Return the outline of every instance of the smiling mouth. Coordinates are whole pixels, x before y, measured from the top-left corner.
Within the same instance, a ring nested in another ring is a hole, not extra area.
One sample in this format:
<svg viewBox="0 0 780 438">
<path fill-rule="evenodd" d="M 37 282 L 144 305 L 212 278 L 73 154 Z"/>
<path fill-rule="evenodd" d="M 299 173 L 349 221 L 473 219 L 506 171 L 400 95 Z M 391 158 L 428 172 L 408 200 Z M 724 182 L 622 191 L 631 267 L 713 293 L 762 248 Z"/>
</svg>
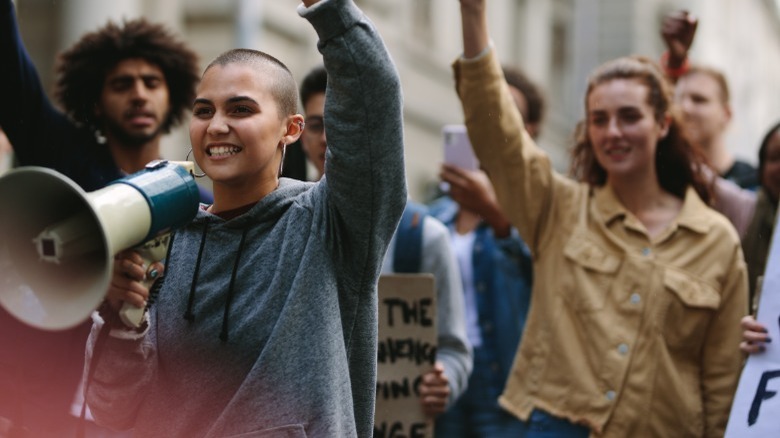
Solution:
<svg viewBox="0 0 780 438">
<path fill-rule="evenodd" d="M 237 146 L 213 146 L 206 149 L 206 154 L 211 157 L 222 157 L 234 155 L 240 152 L 241 148 Z"/>
<path fill-rule="evenodd" d="M 627 154 L 630 150 L 630 147 L 625 146 L 627 147 L 613 147 L 606 150 L 606 154 L 609 156 L 619 155 L 620 156 Z"/>
</svg>

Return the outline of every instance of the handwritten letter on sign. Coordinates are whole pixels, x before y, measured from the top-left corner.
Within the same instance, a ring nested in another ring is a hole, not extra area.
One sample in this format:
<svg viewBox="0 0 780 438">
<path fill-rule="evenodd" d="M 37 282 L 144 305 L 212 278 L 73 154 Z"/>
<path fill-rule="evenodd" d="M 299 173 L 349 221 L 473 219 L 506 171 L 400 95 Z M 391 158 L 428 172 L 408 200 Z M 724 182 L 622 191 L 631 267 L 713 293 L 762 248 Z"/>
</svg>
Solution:
<svg viewBox="0 0 780 438">
<path fill-rule="evenodd" d="M 417 389 L 422 375 L 433 367 L 435 360 L 437 332 L 436 327 L 436 304 L 433 275 L 428 274 L 396 274 L 381 276 L 379 282 L 379 322 L 377 387 L 374 438 L 427 438 L 433 436 L 433 422 L 423 414 Z"/>
<path fill-rule="evenodd" d="M 776 396 L 780 389 L 780 325 L 780 231 L 775 227 L 761 290 L 757 320 L 766 327 L 773 342 L 766 344 L 766 351 L 749 357 L 742 372 L 726 430 L 726 437 L 734 438 L 773 437 L 780 436 L 780 397 Z M 735 346 L 735 354 L 739 354 Z"/>
</svg>

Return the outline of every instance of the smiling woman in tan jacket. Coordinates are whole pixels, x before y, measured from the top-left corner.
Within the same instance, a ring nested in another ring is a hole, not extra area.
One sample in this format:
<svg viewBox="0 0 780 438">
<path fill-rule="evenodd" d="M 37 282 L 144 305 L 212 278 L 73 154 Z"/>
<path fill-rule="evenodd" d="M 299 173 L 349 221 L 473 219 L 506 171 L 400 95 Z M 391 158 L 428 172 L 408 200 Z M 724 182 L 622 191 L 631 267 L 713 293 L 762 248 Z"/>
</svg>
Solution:
<svg viewBox="0 0 780 438">
<path fill-rule="evenodd" d="M 740 340 L 739 321 L 746 308 L 747 286 L 745 267 L 737 233 L 727 220 L 707 206 L 709 193 L 697 170 L 703 165 L 700 154 L 682 138 L 672 110 L 669 86 L 656 65 L 638 58 L 621 58 L 602 65 L 591 76 L 585 98 L 586 110 L 574 156 L 574 170 L 580 181 L 569 180 L 553 171 L 549 158 L 529 137 L 512 100 L 488 36 L 484 0 L 461 0 L 464 40 L 464 56 L 453 65 L 469 135 L 479 159 L 495 187 L 500 204 L 531 249 L 534 257 L 534 289 L 528 325 L 500 404 L 530 425 L 527 437 L 534 437 L 536 419 L 561 426 L 559 436 L 660 437 L 717 437 L 723 434 L 740 368 L 741 356 L 734 352 Z"/>
</svg>

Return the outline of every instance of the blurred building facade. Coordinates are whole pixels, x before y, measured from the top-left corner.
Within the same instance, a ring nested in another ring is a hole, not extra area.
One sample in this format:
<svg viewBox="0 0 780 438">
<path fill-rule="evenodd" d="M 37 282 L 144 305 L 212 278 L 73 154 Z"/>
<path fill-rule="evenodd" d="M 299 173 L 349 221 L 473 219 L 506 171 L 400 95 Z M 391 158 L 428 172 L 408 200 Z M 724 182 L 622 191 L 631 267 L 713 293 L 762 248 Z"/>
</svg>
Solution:
<svg viewBox="0 0 780 438">
<path fill-rule="evenodd" d="M 603 61 L 622 55 L 641 54 L 657 59 L 664 49 L 659 33 L 661 18 L 669 11 L 686 8 L 701 19 L 692 51 L 692 60 L 724 70 L 732 88 L 734 119 L 729 134 L 729 146 L 737 156 L 755 164 L 758 144 L 766 129 L 780 118 L 780 63 L 780 17 L 776 0 L 489 0 L 488 7 L 492 37 L 504 63 L 521 66 L 546 92 L 548 106 L 540 143 L 551 155 L 556 168 L 566 171 L 573 130 L 583 111 L 583 94 L 588 73 Z M 299 80 L 321 60 L 315 48 L 316 34 L 294 11 L 296 0 L 16 0 L 23 39 L 39 70 L 46 89 L 52 89 L 55 54 L 83 33 L 104 23 L 106 19 L 142 16 L 168 24 L 198 51 L 203 65 L 229 47 L 250 47 L 269 52 L 287 64 Z M 461 52 L 459 4 L 452 0 L 356 0 L 381 31 L 400 71 L 404 94 L 407 175 L 411 197 L 424 201 L 432 193 L 442 155 L 441 127 L 446 124 L 462 123 L 462 112 L 455 93 L 450 64 Z M 183 159 L 190 146 L 185 126 L 164 140 L 164 151 L 167 158 Z"/>
</svg>

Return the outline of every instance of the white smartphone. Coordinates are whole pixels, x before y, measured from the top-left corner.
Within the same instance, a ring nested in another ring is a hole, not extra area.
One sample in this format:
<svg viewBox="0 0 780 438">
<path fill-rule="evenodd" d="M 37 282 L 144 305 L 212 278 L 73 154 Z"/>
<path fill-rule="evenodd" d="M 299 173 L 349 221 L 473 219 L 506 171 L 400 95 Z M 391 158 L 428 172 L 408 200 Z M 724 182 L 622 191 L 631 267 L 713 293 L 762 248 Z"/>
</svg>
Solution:
<svg viewBox="0 0 780 438">
<path fill-rule="evenodd" d="M 467 170 L 479 170 L 479 161 L 474 153 L 468 137 L 467 131 L 465 125 L 445 125 L 442 130 L 443 140 L 443 154 L 445 163 L 452 164 Z"/>
</svg>

